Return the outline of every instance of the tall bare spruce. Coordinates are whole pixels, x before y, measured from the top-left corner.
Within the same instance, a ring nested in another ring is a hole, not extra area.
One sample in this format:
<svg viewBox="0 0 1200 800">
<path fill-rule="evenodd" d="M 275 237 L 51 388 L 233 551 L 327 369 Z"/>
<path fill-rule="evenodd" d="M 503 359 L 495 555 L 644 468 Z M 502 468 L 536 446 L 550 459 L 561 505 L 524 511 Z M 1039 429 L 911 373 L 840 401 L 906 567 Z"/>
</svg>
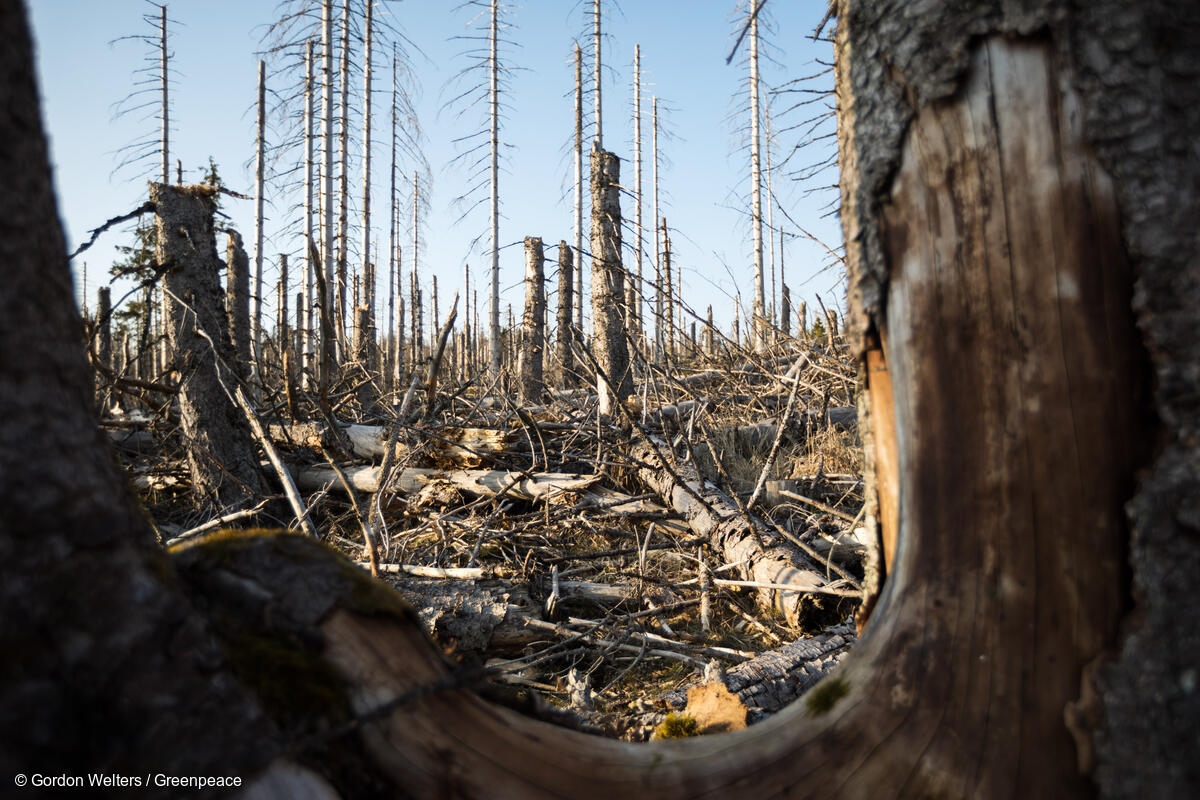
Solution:
<svg viewBox="0 0 1200 800">
<path fill-rule="evenodd" d="M 596 377 L 601 415 L 615 414 L 615 405 L 632 393 L 632 381 L 624 315 L 624 271 L 621 260 L 621 225 L 619 160 L 615 154 L 594 148 L 591 155 L 592 222 L 591 226 L 593 339 L 596 362 L 603 374 Z"/>
</svg>

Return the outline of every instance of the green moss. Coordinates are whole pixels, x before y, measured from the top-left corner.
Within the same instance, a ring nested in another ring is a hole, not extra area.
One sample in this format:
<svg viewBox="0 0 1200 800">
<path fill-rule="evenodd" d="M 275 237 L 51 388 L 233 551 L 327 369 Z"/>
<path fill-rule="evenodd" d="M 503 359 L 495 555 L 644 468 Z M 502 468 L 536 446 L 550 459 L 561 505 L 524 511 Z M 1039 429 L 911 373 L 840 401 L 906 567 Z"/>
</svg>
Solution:
<svg viewBox="0 0 1200 800">
<path fill-rule="evenodd" d="M 835 677 L 827 679 L 818 684 L 805 695 L 805 701 L 807 709 L 812 716 L 819 716 L 830 711 L 839 700 L 849 694 L 851 685 L 843 679 Z"/>
<path fill-rule="evenodd" d="M 314 724 L 340 722 L 350 718 L 350 703 L 343 692 L 343 682 L 315 649 L 305 645 L 286 633 L 249 628 L 237 620 L 235 613 L 227 613 L 215 631 L 225 646 L 225 651 L 236 676 L 259 697 L 268 713 L 285 729 Z"/>
<path fill-rule="evenodd" d="M 694 717 L 674 713 L 670 713 L 666 718 L 654 731 L 653 738 L 658 739 L 678 739 L 692 737 L 698 735 L 698 723 Z"/>
</svg>

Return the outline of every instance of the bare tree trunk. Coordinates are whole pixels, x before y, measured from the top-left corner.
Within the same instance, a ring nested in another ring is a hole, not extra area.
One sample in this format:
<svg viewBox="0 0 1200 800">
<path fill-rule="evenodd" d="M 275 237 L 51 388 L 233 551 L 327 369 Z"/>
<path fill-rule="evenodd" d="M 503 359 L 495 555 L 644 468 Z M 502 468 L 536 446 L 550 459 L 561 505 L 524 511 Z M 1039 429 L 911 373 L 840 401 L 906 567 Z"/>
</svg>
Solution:
<svg viewBox="0 0 1200 800">
<path fill-rule="evenodd" d="M 255 248 L 252 301 L 253 305 L 250 332 L 250 355 L 244 363 L 249 367 L 247 373 L 256 372 L 261 383 L 263 370 L 261 345 L 262 335 L 263 252 L 264 236 L 264 192 L 266 95 L 265 62 L 260 59 L 258 65 L 255 188 Z"/>
<path fill-rule="evenodd" d="M 490 216 L 490 257 L 491 261 L 490 280 L 490 334 L 491 339 L 490 368 L 493 376 L 498 375 L 501 367 L 499 278 L 499 206 L 498 183 L 499 128 L 498 37 L 498 22 L 499 0 L 492 0 L 490 10 L 489 45 L 489 129 L 490 144 L 489 163 L 490 194 L 489 198 Z"/>
<path fill-rule="evenodd" d="M 371 119 L 373 8 L 375 0 L 366 0 L 364 15 L 364 53 L 363 57 L 364 71 L 362 175 L 362 195 L 361 270 L 365 287 L 365 300 L 368 316 L 367 320 L 369 329 L 374 330 L 375 304 L 375 283 L 371 260 Z M 370 354 L 374 363 L 374 352 L 373 347 Z"/>
<path fill-rule="evenodd" d="M 231 397 L 235 378 L 228 365 L 235 360 L 230 343 L 223 296 L 218 279 L 220 263 L 216 256 L 213 226 L 213 190 L 204 185 L 185 187 L 151 183 L 150 198 L 156 207 L 157 253 L 159 263 L 172 265 L 165 278 L 170 338 L 180 378 L 179 403 L 193 492 L 198 502 L 214 510 L 226 511 L 252 505 L 265 491 L 246 421 Z"/>
<path fill-rule="evenodd" d="M 342 0 L 339 83 L 338 146 L 338 212 L 335 302 L 335 324 L 340 347 L 346 347 L 348 341 L 346 328 L 347 322 L 347 293 L 349 289 L 348 262 L 349 221 L 348 214 L 349 188 L 349 145 L 350 53 L 350 0 Z"/>
<path fill-rule="evenodd" d="M 323 122 L 322 187 L 323 221 L 321 254 L 324 261 L 323 267 L 326 292 L 332 292 L 335 284 L 335 271 L 333 162 L 334 149 L 333 128 L 333 53 L 332 10 L 333 0 L 324 0 L 322 7 L 322 54 L 323 61 L 322 108 Z M 322 375 L 320 380 L 327 385 L 330 376 Z M 322 342 L 322 354 L 326 347 Z M 327 363 L 323 357 L 321 363 Z"/>
<path fill-rule="evenodd" d="M 594 149 L 603 150 L 602 129 L 602 45 L 600 0 L 593 0 L 593 71 L 595 132 Z"/>
<path fill-rule="evenodd" d="M 761 195 L 762 179 L 760 162 L 759 99 L 758 26 L 757 7 L 752 7 L 749 33 L 749 66 L 751 172 L 752 224 L 754 273 L 754 293 L 752 329 L 753 350 L 761 353 L 766 347 L 766 325 L 763 254 L 762 205 Z"/>
<path fill-rule="evenodd" d="M 634 203 L 635 261 L 636 269 L 630 280 L 628 292 L 629 320 L 629 328 L 634 341 L 641 342 L 643 333 L 642 318 L 643 274 L 643 225 L 642 212 L 643 208 L 641 147 L 642 143 L 641 125 L 640 60 L 640 46 L 635 44 L 633 93 L 634 97 L 633 132 L 634 154 L 634 182 L 633 197 Z"/>
<path fill-rule="evenodd" d="M 230 229 L 227 233 L 226 265 L 227 269 L 227 293 L 228 335 L 233 347 L 233 370 L 242 381 L 249 378 L 252 352 L 251 337 L 251 306 L 249 260 L 244 248 L 241 234 Z"/>
<path fill-rule="evenodd" d="M 96 336 L 96 354 L 101 367 L 108 369 L 112 369 L 112 346 L 111 323 L 112 310 L 111 303 L 111 289 L 107 286 L 103 286 L 98 289 L 98 296 L 96 318 L 98 329 Z"/>
<path fill-rule="evenodd" d="M 652 198 L 655 245 L 654 249 L 655 283 L 655 360 L 660 362 L 664 355 L 666 346 L 664 326 L 665 328 L 662 263 L 659 230 L 659 171 L 657 96 L 652 96 L 651 164 L 652 172 Z"/>
<path fill-rule="evenodd" d="M 583 330 L 583 301 L 584 295 L 583 272 L 584 256 L 582 248 L 583 242 L 583 197 L 584 189 L 583 166 L 583 120 L 582 55 L 580 46 L 576 44 L 574 48 L 575 68 L 575 119 L 574 164 L 575 171 L 574 188 L 574 224 L 576 267 L 576 308 L 575 325 L 581 337 Z"/>
<path fill-rule="evenodd" d="M 771 155 L 772 141 L 770 113 L 770 102 L 763 106 L 763 119 L 764 135 L 763 144 L 766 166 L 764 178 L 766 193 L 766 235 L 769 247 L 770 281 L 771 288 L 769 313 L 767 315 L 770 329 L 769 344 L 776 344 L 778 333 L 778 307 L 776 265 L 776 257 L 773 216 L 774 200 L 772 186 L 772 159 Z"/>
<path fill-rule="evenodd" d="M 301 335 L 301 385 L 304 391 L 311 391 L 311 380 L 316 370 L 313 342 L 315 335 L 314 293 L 315 289 L 315 264 L 309 244 L 314 242 L 313 228 L 315 176 L 314 171 L 314 42 L 310 39 L 306 42 L 305 73 L 304 135 L 305 139 L 304 214 L 305 256 L 302 292 L 304 300 L 303 305 L 298 304 L 297 312 L 301 314 L 298 324 Z"/>
<path fill-rule="evenodd" d="M 664 347 L 667 355 L 674 355 L 676 347 L 674 301 L 674 289 L 672 275 L 671 254 L 670 241 L 666 218 L 661 218 L 662 266 L 664 282 L 663 289 L 664 317 Z"/>
<path fill-rule="evenodd" d="M 574 271 L 573 252 L 565 241 L 560 241 L 558 258 L 559 266 L 557 324 L 557 358 L 559 366 L 558 387 L 565 389 L 574 385 L 574 356 L 572 347 L 573 335 L 571 328 L 572 319 Z"/>
<path fill-rule="evenodd" d="M 159 40 L 160 58 L 159 70 L 160 74 L 160 93 L 161 137 L 160 147 L 161 151 L 161 179 L 164 184 L 169 183 L 169 96 L 168 92 L 169 82 L 169 58 L 167 44 L 168 35 L 167 26 L 167 7 L 165 1 L 160 7 L 160 36 Z"/>
<path fill-rule="evenodd" d="M 597 389 L 599 397 L 599 414 L 615 414 L 614 406 L 633 392 L 624 316 L 624 271 L 621 261 L 621 214 L 619 202 L 619 160 L 615 154 L 593 149 L 591 156 L 591 193 L 592 197 L 591 248 L 593 257 L 592 290 L 595 359 L 603 375 L 597 375 Z"/>
<path fill-rule="evenodd" d="M 390 139 L 391 161 L 389 176 L 389 232 L 388 313 L 386 330 L 391 338 L 391 346 L 388 352 L 386 371 L 389 375 L 392 388 L 398 390 L 400 381 L 399 360 L 399 342 L 397 336 L 396 300 L 399 286 L 397 275 L 397 271 L 400 260 L 398 256 L 399 234 L 398 199 L 396 189 L 397 166 L 398 88 L 398 61 L 395 45 L 393 45 L 392 61 L 391 135 Z"/>
<path fill-rule="evenodd" d="M 526 260 L 525 283 L 525 299 L 518 365 L 519 397 L 524 404 L 531 405 L 541 401 L 545 389 L 543 378 L 543 363 L 545 336 L 545 324 L 544 254 L 542 240 L 537 237 L 526 237 L 524 241 Z"/>
</svg>

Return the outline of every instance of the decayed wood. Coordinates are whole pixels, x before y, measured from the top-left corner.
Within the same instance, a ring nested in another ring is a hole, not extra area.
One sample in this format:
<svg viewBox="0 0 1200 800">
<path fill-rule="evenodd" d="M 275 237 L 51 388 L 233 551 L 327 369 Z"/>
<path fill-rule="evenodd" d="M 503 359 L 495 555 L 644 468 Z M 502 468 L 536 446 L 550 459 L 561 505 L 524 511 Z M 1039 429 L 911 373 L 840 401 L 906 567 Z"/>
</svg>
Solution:
<svg viewBox="0 0 1200 800">
<path fill-rule="evenodd" d="M 525 302 L 522 320 L 520 347 L 517 364 L 519 397 L 523 404 L 531 404 L 541 400 L 545 387 L 543 380 L 543 360 L 545 341 L 545 314 L 546 310 L 543 243 L 539 237 L 526 237 L 524 241 L 526 260 L 525 285 Z"/>
<path fill-rule="evenodd" d="M 595 148 L 591 155 L 591 183 L 592 205 L 591 246 L 593 256 L 592 273 L 592 299 L 594 334 L 594 356 L 602 374 L 597 375 L 600 414 L 614 414 L 614 404 L 632 395 L 632 382 L 624 316 L 625 292 L 625 278 L 621 258 L 621 213 L 619 201 L 619 160 L 615 154 Z"/>
<path fill-rule="evenodd" d="M 179 404 L 193 492 L 200 503 L 226 510 L 252 505 L 266 492 L 246 420 L 233 401 L 230 387 L 234 375 L 228 365 L 234 362 L 226 320 L 223 295 L 218 279 L 220 263 L 216 255 L 213 227 L 213 188 L 206 186 L 172 186 L 152 182 L 149 195 L 156 208 L 157 258 L 160 264 L 169 265 L 165 278 L 169 338 L 180 378 Z"/>
<path fill-rule="evenodd" d="M 498 454 L 506 448 L 509 436 L 505 431 L 488 428 L 451 428 L 436 432 L 436 436 L 425 436 L 422 446 L 416 449 L 402 441 L 394 445 L 395 458 L 402 459 L 418 454 L 437 463 L 466 467 L 479 466 L 489 455 Z M 383 459 L 392 431 L 384 426 L 351 424 L 339 427 L 335 437 L 324 423 L 310 422 L 286 425 L 270 425 L 269 434 L 274 441 L 298 444 L 316 449 L 334 447 L 336 439 L 342 437 L 349 442 L 353 453 L 363 458 Z"/>
<path fill-rule="evenodd" d="M 856 637 L 852 625 L 840 625 L 814 636 L 801 639 L 760 654 L 754 658 L 729 669 L 724 676 L 724 685 L 750 709 L 750 722 L 756 722 L 784 708 L 829 675 L 846 654 Z M 670 691 L 662 698 L 667 707 L 677 712 L 687 713 L 688 691 L 696 683 Z"/>
<path fill-rule="evenodd" d="M 524 500 L 542 499 L 566 492 L 573 492 L 587 488 L 598 480 L 597 476 L 562 473 L 535 473 L 528 475 L 518 472 L 499 470 L 465 470 L 451 471 L 428 468 L 408 468 L 398 471 L 392 485 L 400 492 L 415 492 L 432 483 L 445 483 L 472 494 L 486 496 L 502 494 Z M 295 468 L 296 483 L 302 490 L 313 491 L 328 487 L 340 488 L 336 474 L 329 467 L 312 466 Z M 365 492 L 378 492 L 381 467 L 373 466 L 344 468 L 347 479 L 355 490 Z"/>
<path fill-rule="evenodd" d="M 783 614 L 791 625 L 821 626 L 842 619 L 852 610 L 852 604 L 839 597 L 817 592 L 828 583 L 824 577 L 803 564 L 795 548 L 781 541 L 763 526 L 740 512 L 731 499 L 714 486 L 701 480 L 693 463 L 673 464 L 673 470 L 686 487 L 680 485 L 667 469 L 662 468 L 661 452 L 667 446 L 653 442 L 644 442 L 634 448 L 634 458 L 643 465 L 638 471 L 639 478 L 684 518 L 695 534 L 709 538 L 712 546 L 729 562 L 740 564 L 739 571 L 744 580 L 769 585 L 756 593 L 758 603 L 763 608 Z M 781 591 L 782 586 L 795 587 L 789 591 Z"/>
</svg>

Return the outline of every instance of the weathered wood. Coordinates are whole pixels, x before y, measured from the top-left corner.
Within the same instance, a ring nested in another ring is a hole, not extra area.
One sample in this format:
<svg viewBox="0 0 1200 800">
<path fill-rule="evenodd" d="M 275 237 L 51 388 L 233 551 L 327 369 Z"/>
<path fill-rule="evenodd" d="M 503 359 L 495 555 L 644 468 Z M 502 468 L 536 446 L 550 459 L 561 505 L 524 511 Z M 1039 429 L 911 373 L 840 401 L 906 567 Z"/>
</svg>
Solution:
<svg viewBox="0 0 1200 800">
<path fill-rule="evenodd" d="M 619 199 L 619 159 L 612 153 L 594 149 L 591 155 L 591 184 L 592 206 L 591 245 L 593 257 L 592 271 L 593 347 L 595 360 L 603 374 L 596 377 L 600 414 L 614 414 L 614 405 L 632 395 L 632 380 L 624 319 L 625 297 L 625 278 L 621 258 L 621 213 Z"/>
<path fill-rule="evenodd" d="M 574 258 L 572 250 L 565 241 L 560 241 L 558 253 L 558 305 L 556 319 L 557 330 L 556 339 L 556 354 L 558 362 L 558 385 L 560 389 L 567 389 L 575 384 L 572 320 L 572 311 L 575 300 L 574 296 Z"/>
<path fill-rule="evenodd" d="M 230 340 L 233 346 L 235 372 L 244 380 L 248 377 L 251 363 L 251 305 L 249 259 L 244 249 L 241 235 L 236 231 L 228 229 L 226 253 L 227 283 L 227 308 Z"/>
<path fill-rule="evenodd" d="M 233 373 L 229 365 L 236 362 L 230 342 L 223 295 L 218 279 L 220 264 L 216 254 L 213 224 L 213 201 L 215 190 L 208 186 L 172 186 L 152 182 L 149 195 L 156 208 L 157 260 L 168 267 L 165 279 L 168 332 L 179 378 L 179 404 L 193 492 L 198 502 L 224 511 L 251 505 L 266 492 L 246 420 L 232 398 Z"/>
<path fill-rule="evenodd" d="M 400 492 L 415 492 L 432 483 L 445 483 L 472 494 L 491 497 L 502 492 L 508 496 L 524 500 L 543 499 L 564 492 L 572 492 L 587 488 L 598 480 L 598 476 L 566 473 L 535 473 L 527 477 L 523 473 L 500 470 L 463 470 L 451 471 L 428 468 L 406 468 L 398 472 L 392 484 Z M 328 487 L 340 489 L 340 484 L 334 471 L 327 467 L 311 466 L 294 469 L 297 484 L 302 490 L 313 491 Z M 352 487 L 358 491 L 373 493 L 379 489 L 380 466 L 347 467 L 343 470 Z"/>
<path fill-rule="evenodd" d="M 724 685 L 750 709 L 750 723 L 757 722 L 778 711 L 797 699 L 831 673 L 848 652 L 856 637 L 852 625 L 839 625 L 815 636 L 803 638 L 760 654 L 754 658 L 729 669 L 724 676 Z M 687 714 L 688 690 L 696 683 L 667 692 L 662 698 L 668 709 Z"/>
<path fill-rule="evenodd" d="M 765 609 L 783 614 L 790 624 L 818 627 L 843 618 L 852 610 L 853 603 L 837 597 L 813 592 L 828 583 L 823 576 L 802 564 L 794 547 L 781 541 L 753 518 L 742 514 L 730 499 L 714 486 L 701 480 L 693 463 L 673 464 L 673 470 L 687 488 L 680 485 L 667 469 L 662 468 L 661 449 L 666 445 L 644 442 L 634 448 L 634 458 L 643 465 L 638 471 L 639 478 L 684 518 L 694 534 L 709 538 L 712 546 L 729 562 L 739 564 L 739 573 L 744 580 L 772 585 L 756 592 L 757 603 Z M 795 587 L 790 591 L 779 590 L 781 586 Z"/>
<path fill-rule="evenodd" d="M 525 281 L 525 300 L 517 365 L 519 398 L 523 404 L 532 404 L 540 401 L 545 390 L 543 379 L 543 363 L 545 340 L 545 316 L 546 308 L 545 293 L 544 256 L 542 240 L 537 237 L 526 237 L 524 241 L 526 261 Z"/>
</svg>

